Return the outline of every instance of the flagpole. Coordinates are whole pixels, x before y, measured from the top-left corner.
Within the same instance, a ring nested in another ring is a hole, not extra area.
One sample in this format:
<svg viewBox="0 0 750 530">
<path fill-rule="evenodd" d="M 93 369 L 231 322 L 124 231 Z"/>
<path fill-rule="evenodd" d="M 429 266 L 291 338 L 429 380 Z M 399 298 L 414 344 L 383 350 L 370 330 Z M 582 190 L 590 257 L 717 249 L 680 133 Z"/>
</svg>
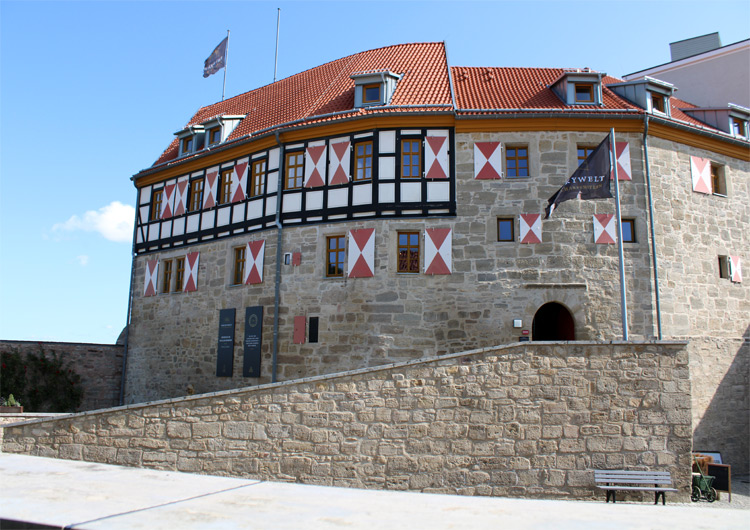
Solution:
<svg viewBox="0 0 750 530">
<path fill-rule="evenodd" d="M 228 65 L 228 58 L 229 42 L 230 30 L 227 30 L 227 43 L 225 53 L 224 76 L 222 94 L 222 102 L 225 98 L 225 90 L 227 73 Z"/>
<path fill-rule="evenodd" d="M 621 312 L 623 341 L 628 341 L 628 329 L 627 306 L 625 283 L 623 243 L 621 221 L 621 212 L 619 192 L 619 185 L 617 165 L 615 135 L 614 127 L 610 129 L 610 162 L 614 175 L 617 223 L 617 234 L 621 299 Z"/>
<path fill-rule="evenodd" d="M 273 82 L 276 82 L 277 76 L 277 70 L 278 48 L 279 37 L 280 15 L 280 8 L 277 8 L 277 26 L 276 43 L 275 60 L 274 71 L 274 75 Z"/>
</svg>

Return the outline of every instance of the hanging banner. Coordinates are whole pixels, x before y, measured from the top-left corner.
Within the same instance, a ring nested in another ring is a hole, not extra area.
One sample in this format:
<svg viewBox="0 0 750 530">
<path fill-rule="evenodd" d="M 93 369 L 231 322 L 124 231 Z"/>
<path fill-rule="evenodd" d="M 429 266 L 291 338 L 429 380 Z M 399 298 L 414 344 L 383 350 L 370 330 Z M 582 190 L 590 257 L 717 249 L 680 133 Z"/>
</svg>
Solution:
<svg viewBox="0 0 750 530">
<path fill-rule="evenodd" d="M 225 309 L 220 310 L 217 356 L 217 364 L 216 377 L 231 377 L 233 373 L 234 332 L 235 330 L 235 308 Z"/>
<path fill-rule="evenodd" d="M 262 336 L 263 310 L 263 306 L 246 307 L 244 340 L 243 344 L 244 348 L 243 365 L 243 377 L 260 377 Z"/>
</svg>

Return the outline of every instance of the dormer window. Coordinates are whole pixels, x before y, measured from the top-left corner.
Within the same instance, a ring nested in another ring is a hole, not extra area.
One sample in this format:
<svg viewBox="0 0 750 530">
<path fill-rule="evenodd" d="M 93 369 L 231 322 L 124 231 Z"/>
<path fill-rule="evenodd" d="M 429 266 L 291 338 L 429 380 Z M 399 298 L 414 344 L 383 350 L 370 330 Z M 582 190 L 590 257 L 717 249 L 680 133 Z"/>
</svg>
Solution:
<svg viewBox="0 0 750 530">
<path fill-rule="evenodd" d="M 208 134 L 208 145 L 211 146 L 217 144 L 221 142 L 221 128 L 222 127 L 219 126 L 209 129 Z"/>
<path fill-rule="evenodd" d="M 731 117 L 731 131 L 733 135 L 742 137 L 747 138 L 748 134 L 747 130 L 748 122 L 744 120 L 737 117 Z"/>
<path fill-rule="evenodd" d="M 182 153 L 189 153 L 193 151 L 193 141 L 194 141 L 192 136 L 189 136 L 182 139 L 182 143 L 181 150 Z"/>
<path fill-rule="evenodd" d="M 203 150 L 205 146 L 211 148 L 225 141 L 244 117 L 244 115 L 221 115 L 212 118 L 199 124 L 189 126 L 182 130 L 175 133 L 179 141 L 179 156 L 182 157 Z"/>
<path fill-rule="evenodd" d="M 370 70 L 372 71 L 358 72 L 354 73 L 349 77 L 355 82 L 354 97 L 354 108 L 358 108 L 379 105 L 387 105 L 390 101 L 395 89 L 400 76 L 388 70 Z"/>
<path fill-rule="evenodd" d="M 593 84 L 585 83 L 575 83 L 575 99 L 576 103 L 594 103 L 594 88 Z"/>
<path fill-rule="evenodd" d="M 658 112 L 664 114 L 666 106 L 665 103 L 665 98 L 663 95 L 652 92 L 650 93 L 651 111 L 654 112 Z"/>
<path fill-rule="evenodd" d="M 656 79 L 647 76 L 642 79 L 620 83 L 616 83 L 608 84 L 607 87 L 621 97 L 631 102 L 650 113 L 654 114 L 658 114 L 669 117 L 671 115 L 670 106 L 670 98 L 676 89 L 672 84 Z"/>
</svg>

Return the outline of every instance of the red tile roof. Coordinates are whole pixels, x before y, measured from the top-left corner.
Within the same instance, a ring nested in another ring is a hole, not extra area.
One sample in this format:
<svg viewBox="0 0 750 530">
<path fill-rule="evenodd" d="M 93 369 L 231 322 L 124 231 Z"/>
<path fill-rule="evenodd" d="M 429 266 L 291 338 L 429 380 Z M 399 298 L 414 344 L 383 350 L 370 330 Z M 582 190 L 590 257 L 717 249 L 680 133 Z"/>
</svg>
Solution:
<svg viewBox="0 0 750 530">
<path fill-rule="evenodd" d="M 200 124 L 220 115 L 246 115 L 228 138 L 228 142 L 289 125 L 293 122 L 309 124 L 337 120 L 344 118 L 382 113 L 439 111 L 454 112 L 450 90 L 450 81 L 444 43 L 414 43 L 390 46 L 362 52 L 330 62 L 218 103 L 201 108 L 186 125 Z M 549 87 L 569 69 L 554 68 L 451 67 L 455 97 L 455 110 L 464 114 L 489 114 L 527 112 L 581 111 L 591 113 L 645 113 L 642 109 L 620 97 L 606 86 L 623 80 L 607 76 L 603 76 L 603 106 L 568 105 Z M 353 73 L 391 71 L 401 76 L 389 105 L 354 109 L 354 82 L 350 77 Z M 673 119 L 706 129 L 715 130 L 679 110 L 694 106 L 675 98 L 670 98 Z M 175 138 L 153 166 L 157 166 L 175 160 L 178 154 L 178 142 Z"/>
</svg>

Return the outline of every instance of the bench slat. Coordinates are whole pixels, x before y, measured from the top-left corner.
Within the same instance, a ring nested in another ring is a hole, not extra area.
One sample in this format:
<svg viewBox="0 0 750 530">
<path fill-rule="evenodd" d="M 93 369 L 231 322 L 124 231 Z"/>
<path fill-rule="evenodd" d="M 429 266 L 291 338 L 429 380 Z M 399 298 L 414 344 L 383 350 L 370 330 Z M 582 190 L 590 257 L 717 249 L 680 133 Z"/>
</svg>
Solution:
<svg viewBox="0 0 750 530">
<path fill-rule="evenodd" d="M 673 480 L 669 479 L 665 479 L 657 478 L 649 479 L 645 478 L 641 479 L 629 479 L 625 480 L 617 479 L 610 479 L 606 478 L 604 479 L 595 479 L 596 484 L 597 483 L 628 484 L 632 483 L 641 484 L 671 484 Z"/>
<path fill-rule="evenodd" d="M 618 486 L 596 486 L 600 489 L 607 490 L 626 490 L 649 491 L 680 491 L 675 488 L 649 487 L 640 487 Z"/>
</svg>

